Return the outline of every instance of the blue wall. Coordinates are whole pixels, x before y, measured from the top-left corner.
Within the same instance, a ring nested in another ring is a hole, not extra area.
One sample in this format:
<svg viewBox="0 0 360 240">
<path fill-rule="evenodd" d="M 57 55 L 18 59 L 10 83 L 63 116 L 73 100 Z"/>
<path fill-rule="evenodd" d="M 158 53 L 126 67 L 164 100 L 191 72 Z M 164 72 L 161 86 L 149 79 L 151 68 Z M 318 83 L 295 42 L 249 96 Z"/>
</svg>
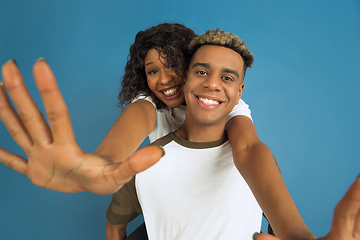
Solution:
<svg viewBox="0 0 360 240">
<path fill-rule="evenodd" d="M 280 164 L 285 182 L 306 223 L 316 236 L 321 236 L 329 231 L 334 206 L 360 171 L 360 126 L 360 69 L 360 4 L 358 0 L 335 1 L 321 0 L 287 1 L 194 1 L 186 0 L 176 3 L 169 1 L 105 1 L 85 0 L 77 1 L 14 0 L 0 2 L 0 64 L 14 57 L 37 104 L 42 105 L 33 82 L 31 68 L 37 58 L 44 56 L 52 67 L 69 108 L 77 140 L 84 151 L 93 151 L 121 112 L 117 107 L 117 94 L 129 47 L 138 31 L 163 22 L 180 22 L 200 33 L 207 29 L 220 28 L 237 34 L 244 39 L 255 56 L 254 68 L 248 70 L 243 98 L 250 106 L 260 139 L 270 147 Z M 105 212 L 112 196 L 99 196 L 89 193 L 63 194 L 33 186 L 26 177 L 0 165 L 0 239 L 104 239 Z M 17 153 L 23 154 L 9 136 L 4 126 L 0 122 L 0 146 Z"/>
</svg>

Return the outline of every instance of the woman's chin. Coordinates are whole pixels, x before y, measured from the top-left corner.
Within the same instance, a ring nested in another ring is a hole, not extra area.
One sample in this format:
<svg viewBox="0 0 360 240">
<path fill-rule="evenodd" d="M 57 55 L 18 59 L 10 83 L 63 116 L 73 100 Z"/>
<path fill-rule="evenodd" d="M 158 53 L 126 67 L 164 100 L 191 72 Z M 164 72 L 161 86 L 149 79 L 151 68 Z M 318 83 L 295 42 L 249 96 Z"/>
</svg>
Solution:
<svg viewBox="0 0 360 240">
<path fill-rule="evenodd" d="M 162 99 L 162 100 L 168 107 L 175 108 L 180 106 L 184 102 L 184 98 L 177 98 L 173 99 Z"/>
</svg>

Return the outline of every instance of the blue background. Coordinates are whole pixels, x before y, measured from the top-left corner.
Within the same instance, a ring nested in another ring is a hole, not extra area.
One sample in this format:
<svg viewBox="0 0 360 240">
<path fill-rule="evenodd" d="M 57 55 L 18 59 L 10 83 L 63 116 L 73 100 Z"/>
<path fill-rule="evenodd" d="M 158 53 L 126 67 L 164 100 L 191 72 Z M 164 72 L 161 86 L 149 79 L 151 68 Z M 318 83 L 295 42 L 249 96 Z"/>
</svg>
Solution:
<svg viewBox="0 0 360 240">
<path fill-rule="evenodd" d="M 335 1 L 331 0 L 277 1 L 260 0 L 256 1 L 196 1 L 184 0 L 178 3 L 167 1 L 101 1 L 91 0 L 73 1 L 17 0 L 7 1 L 1 0 L 0 5 L 0 63 L 15 57 L 35 101 L 43 108 L 33 81 L 31 67 L 37 58 L 44 57 L 52 67 L 69 108 L 77 141 L 84 150 L 93 152 L 121 112 L 117 105 L 117 95 L 129 48 L 138 31 L 163 22 L 181 22 L 199 34 L 209 29 L 218 28 L 235 33 L 244 39 L 255 56 L 254 66 L 247 73 L 243 98 L 250 106 L 260 139 L 268 145 L 278 160 L 286 184 L 305 221 L 316 236 L 323 236 L 329 231 L 333 209 L 360 171 L 360 129 L 359 125 L 360 119 L 360 2 L 356 0 Z M 25 177 L 0 164 L 0 239 L 104 239 L 105 212 L 112 196 L 100 196 L 89 193 L 65 194 L 36 187 Z M 0 146 L 17 153 L 23 154 L 10 137 L 0 121 Z"/>
</svg>

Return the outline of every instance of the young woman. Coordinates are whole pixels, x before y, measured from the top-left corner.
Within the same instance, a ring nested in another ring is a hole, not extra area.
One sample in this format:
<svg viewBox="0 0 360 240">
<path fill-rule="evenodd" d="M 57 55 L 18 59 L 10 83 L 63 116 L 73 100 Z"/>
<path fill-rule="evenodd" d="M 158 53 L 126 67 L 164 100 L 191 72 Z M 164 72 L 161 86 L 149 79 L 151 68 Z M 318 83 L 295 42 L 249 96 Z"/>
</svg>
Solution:
<svg viewBox="0 0 360 240">
<path fill-rule="evenodd" d="M 125 73 L 122 82 L 122 88 L 119 94 L 120 106 L 126 106 L 118 121 L 122 124 L 115 124 L 98 148 L 95 153 L 99 153 L 103 151 L 110 152 L 114 150 L 119 151 L 119 153 L 110 155 L 119 156 L 120 152 L 117 148 L 109 147 L 115 142 L 119 141 L 120 134 L 111 134 L 115 132 L 119 133 L 125 130 L 118 130 L 115 128 L 126 128 L 129 133 L 121 136 L 131 136 L 137 143 L 129 143 L 128 138 L 122 145 L 127 149 L 135 147 L 130 153 L 132 153 L 141 143 L 144 139 L 144 136 L 149 136 L 151 142 L 165 135 L 171 131 L 175 131 L 183 123 L 185 115 L 185 105 L 182 87 L 186 78 L 186 70 L 189 59 L 187 47 L 190 42 L 196 35 L 191 29 L 179 24 L 171 24 L 165 23 L 140 32 L 136 36 L 135 41 L 131 47 L 128 61 L 125 68 Z M 246 138 L 244 138 L 244 133 L 252 137 L 256 137 L 255 129 L 251 119 L 251 115 L 248 107 L 242 99 L 229 116 L 230 124 L 234 121 L 233 117 L 236 116 L 234 123 L 229 125 L 228 133 L 231 132 L 242 137 L 237 137 L 241 144 L 246 144 Z M 131 133 L 141 126 L 146 129 L 139 133 Z M 132 119 L 124 124 L 122 118 Z M 139 118 L 142 114 L 145 118 Z M 128 157 L 123 155 L 122 159 Z M 160 131 L 160 134 L 154 134 Z M 124 149 L 122 153 L 127 152 Z M 153 131 L 155 127 L 157 131 Z"/>
</svg>

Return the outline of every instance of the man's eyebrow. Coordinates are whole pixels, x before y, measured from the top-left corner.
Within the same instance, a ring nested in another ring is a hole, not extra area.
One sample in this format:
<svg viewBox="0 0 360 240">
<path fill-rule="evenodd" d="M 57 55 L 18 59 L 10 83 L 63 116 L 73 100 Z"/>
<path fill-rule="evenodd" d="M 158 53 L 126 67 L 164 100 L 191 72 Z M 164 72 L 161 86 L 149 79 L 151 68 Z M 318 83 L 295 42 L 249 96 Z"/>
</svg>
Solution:
<svg viewBox="0 0 360 240">
<path fill-rule="evenodd" d="M 222 72 L 230 73 L 236 75 L 239 79 L 240 77 L 238 71 L 232 69 L 226 68 L 222 70 L 224 71 Z"/>
<path fill-rule="evenodd" d="M 206 68 L 210 68 L 210 64 L 208 63 L 204 63 L 198 62 L 194 64 L 193 64 L 191 68 L 194 68 L 198 66 L 201 66 Z"/>
</svg>

